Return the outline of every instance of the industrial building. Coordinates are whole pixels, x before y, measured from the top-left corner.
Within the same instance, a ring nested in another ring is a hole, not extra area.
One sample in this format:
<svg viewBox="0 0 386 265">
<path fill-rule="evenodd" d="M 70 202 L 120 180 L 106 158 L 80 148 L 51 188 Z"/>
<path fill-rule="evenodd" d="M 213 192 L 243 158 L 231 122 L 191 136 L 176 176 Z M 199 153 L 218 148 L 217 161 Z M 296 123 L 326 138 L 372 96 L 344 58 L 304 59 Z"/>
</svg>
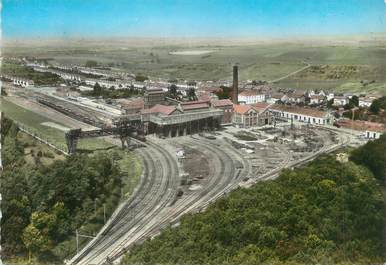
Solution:
<svg viewBox="0 0 386 265">
<path fill-rule="evenodd" d="M 147 109 L 152 107 L 158 104 L 162 104 L 161 105 L 165 103 L 166 92 L 160 88 L 147 88 L 144 95 L 144 107 Z"/>
<path fill-rule="evenodd" d="M 257 126 L 261 126 L 268 125 L 272 124 L 274 120 L 274 116 L 272 114 L 268 109 L 270 105 L 266 103 L 259 103 L 254 105 L 234 105 L 234 109 L 233 122 L 234 125 L 240 128 L 248 128 Z"/>
<path fill-rule="evenodd" d="M 317 124 L 321 125 L 332 124 L 333 122 L 333 116 L 329 112 L 308 108 L 297 107 L 277 104 L 270 106 L 270 111 L 274 114 L 277 119 L 285 120 L 292 121 L 290 120 L 297 121 L 312 124 Z"/>
<path fill-rule="evenodd" d="M 213 108 L 220 109 L 224 111 L 223 117 L 221 121 L 221 123 L 222 125 L 231 124 L 234 112 L 234 109 L 232 101 L 228 99 L 216 100 L 214 99 L 210 101 Z"/>
<path fill-rule="evenodd" d="M 178 104 L 177 106 L 167 106 L 158 104 L 149 109 L 142 110 L 141 117 L 145 134 L 154 134 L 160 137 L 177 137 L 202 132 L 202 131 L 218 129 L 220 126 L 223 115 L 223 110 L 212 108 L 208 102 L 202 101 L 195 101 Z"/>
</svg>

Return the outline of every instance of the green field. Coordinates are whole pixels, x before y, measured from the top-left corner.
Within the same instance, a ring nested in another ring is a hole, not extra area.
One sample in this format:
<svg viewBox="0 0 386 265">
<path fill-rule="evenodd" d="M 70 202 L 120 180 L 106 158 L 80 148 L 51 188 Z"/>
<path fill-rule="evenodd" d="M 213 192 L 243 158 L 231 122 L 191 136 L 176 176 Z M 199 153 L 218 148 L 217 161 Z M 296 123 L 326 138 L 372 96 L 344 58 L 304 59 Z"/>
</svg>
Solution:
<svg viewBox="0 0 386 265">
<path fill-rule="evenodd" d="M 25 109 L 6 100 L 0 98 L 0 109 L 5 115 L 11 119 L 23 124 L 31 131 L 35 133 L 41 137 L 41 138 L 46 139 L 64 150 L 67 150 L 64 132 L 60 130 L 42 125 L 42 123 L 47 122 L 52 122 L 63 126 L 67 126 L 59 122 L 49 119 L 29 110 Z M 114 146 L 107 142 L 102 139 L 92 138 L 80 140 L 78 144 L 78 149 L 85 151 L 92 151 L 96 150 L 110 148 Z"/>
<path fill-rule="evenodd" d="M 84 65 L 88 60 L 96 60 L 100 66 L 111 66 L 131 73 L 148 75 L 152 78 L 156 78 L 192 80 L 231 80 L 231 66 L 235 63 L 240 64 L 240 81 L 253 80 L 274 80 L 302 68 L 306 63 L 319 67 L 327 66 L 327 70 L 324 74 L 307 70 L 281 81 L 275 85 L 281 87 L 297 87 L 305 89 L 312 88 L 364 91 L 380 91 L 386 94 L 386 46 L 381 43 L 370 43 L 342 44 L 338 45 L 289 43 L 220 45 L 212 44 L 159 44 L 136 45 L 123 42 L 109 43 L 105 45 L 90 42 L 85 44 L 75 43 L 58 45 L 31 47 L 4 47 L 4 56 L 35 56 L 39 58 L 49 58 L 60 63 Z M 176 55 L 170 53 L 176 51 L 211 51 L 210 53 L 193 55 Z M 359 84 L 361 80 L 376 81 L 371 86 L 363 87 Z M 346 70 L 352 68 L 356 70 Z"/>
</svg>

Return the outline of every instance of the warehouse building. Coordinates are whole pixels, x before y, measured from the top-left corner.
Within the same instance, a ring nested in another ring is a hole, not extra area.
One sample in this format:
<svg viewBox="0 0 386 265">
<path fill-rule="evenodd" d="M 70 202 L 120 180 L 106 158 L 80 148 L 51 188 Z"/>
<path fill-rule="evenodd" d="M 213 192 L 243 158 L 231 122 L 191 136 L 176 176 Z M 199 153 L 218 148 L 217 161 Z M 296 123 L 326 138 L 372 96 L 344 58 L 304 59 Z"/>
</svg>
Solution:
<svg viewBox="0 0 386 265">
<path fill-rule="evenodd" d="M 324 125 L 333 123 L 333 116 L 328 112 L 309 108 L 305 108 L 283 105 L 275 104 L 270 107 L 271 112 L 274 114 L 277 119 L 290 121 L 292 120 L 306 123 L 311 124 L 315 124 Z"/>
</svg>

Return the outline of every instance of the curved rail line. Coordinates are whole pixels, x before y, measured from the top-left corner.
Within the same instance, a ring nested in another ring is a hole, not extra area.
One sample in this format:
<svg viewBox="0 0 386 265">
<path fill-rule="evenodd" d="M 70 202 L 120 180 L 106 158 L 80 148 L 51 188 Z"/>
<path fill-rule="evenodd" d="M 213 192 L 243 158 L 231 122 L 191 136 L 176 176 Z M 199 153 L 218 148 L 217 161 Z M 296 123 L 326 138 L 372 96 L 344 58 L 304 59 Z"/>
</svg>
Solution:
<svg viewBox="0 0 386 265">
<path fill-rule="evenodd" d="M 174 192 L 172 188 L 175 176 L 178 176 L 178 169 L 170 155 L 156 145 L 147 143 L 150 150 L 142 149 L 141 153 L 145 166 L 147 169 L 145 181 L 141 185 L 139 195 L 126 204 L 113 219 L 109 227 L 93 242 L 84 249 L 80 255 L 73 259 L 71 264 L 94 264 L 99 263 L 101 254 L 107 251 L 113 245 L 128 233 L 133 233 L 141 228 L 141 224 L 145 223 L 157 215 L 162 208 L 166 207 L 168 203 L 173 197 Z M 133 217 L 129 214 L 133 212 L 138 213 Z M 167 166 L 163 168 L 161 161 Z M 153 160 L 154 156 L 156 156 L 157 160 Z M 94 261 L 99 258 L 97 262 Z"/>
</svg>

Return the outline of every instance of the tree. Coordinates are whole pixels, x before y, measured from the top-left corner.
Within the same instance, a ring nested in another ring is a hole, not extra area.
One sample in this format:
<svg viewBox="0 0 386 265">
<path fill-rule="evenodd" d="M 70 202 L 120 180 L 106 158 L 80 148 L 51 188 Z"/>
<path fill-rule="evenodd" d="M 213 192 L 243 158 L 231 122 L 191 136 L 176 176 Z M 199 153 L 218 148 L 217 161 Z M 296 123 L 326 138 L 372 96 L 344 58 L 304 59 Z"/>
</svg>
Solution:
<svg viewBox="0 0 386 265">
<path fill-rule="evenodd" d="M 221 86 L 219 91 L 215 93 L 217 94 L 215 95 L 217 95 L 219 99 L 230 99 L 231 97 L 231 93 L 232 89 L 231 87 Z"/>
<path fill-rule="evenodd" d="M 135 76 L 135 81 L 139 82 L 143 82 L 149 79 L 147 76 L 141 75 L 139 74 Z"/>
<path fill-rule="evenodd" d="M 194 88 L 190 88 L 187 92 L 187 96 L 190 101 L 198 100 L 197 99 L 196 93 Z"/>
<path fill-rule="evenodd" d="M 350 157 L 351 160 L 358 164 L 366 166 L 367 168 L 371 170 L 375 177 L 383 183 L 386 179 L 386 134 L 383 134 L 380 138 L 374 141 L 370 141 L 363 146 L 353 151 Z"/>
<path fill-rule="evenodd" d="M 168 91 L 169 97 L 173 98 L 177 98 L 177 86 L 175 84 L 171 84 L 173 85 L 170 85 Z"/>
<path fill-rule="evenodd" d="M 378 99 L 375 99 L 372 103 L 370 107 L 370 111 L 375 114 L 378 114 L 382 108 L 384 111 L 386 108 L 386 98 L 385 96 Z"/>
<path fill-rule="evenodd" d="M 36 227 L 32 224 L 29 224 L 24 230 L 23 234 L 22 239 L 27 249 L 29 254 L 28 253 L 29 260 L 30 262 L 33 255 L 35 256 L 41 253 L 49 250 L 52 244 L 52 243 L 49 238 L 47 231 L 41 230 Z"/>
<path fill-rule="evenodd" d="M 87 62 L 86 60 L 85 67 L 93 68 L 98 66 L 98 63 L 96 61 L 92 60 L 88 60 Z"/>
<path fill-rule="evenodd" d="M 343 163 L 337 162 L 334 156 L 324 156 L 301 168 L 284 170 L 276 180 L 261 182 L 248 189 L 239 189 L 218 200 L 201 213 L 184 216 L 177 228 L 167 229 L 154 239 L 134 248 L 122 261 L 122 265 L 131 264 L 204 264 L 209 265 L 226 264 L 230 265 L 243 264 L 310 264 L 323 263 L 328 256 L 330 264 L 344 264 L 352 261 L 367 260 L 361 264 L 375 263 L 384 260 L 383 234 L 385 217 L 382 190 L 370 171 L 351 162 Z"/>
<path fill-rule="evenodd" d="M 102 93 L 102 87 L 98 84 L 100 83 L 96 82 L 93 88 L 93 92 L 94 96 L 100 96 Z"/>
</svg>

